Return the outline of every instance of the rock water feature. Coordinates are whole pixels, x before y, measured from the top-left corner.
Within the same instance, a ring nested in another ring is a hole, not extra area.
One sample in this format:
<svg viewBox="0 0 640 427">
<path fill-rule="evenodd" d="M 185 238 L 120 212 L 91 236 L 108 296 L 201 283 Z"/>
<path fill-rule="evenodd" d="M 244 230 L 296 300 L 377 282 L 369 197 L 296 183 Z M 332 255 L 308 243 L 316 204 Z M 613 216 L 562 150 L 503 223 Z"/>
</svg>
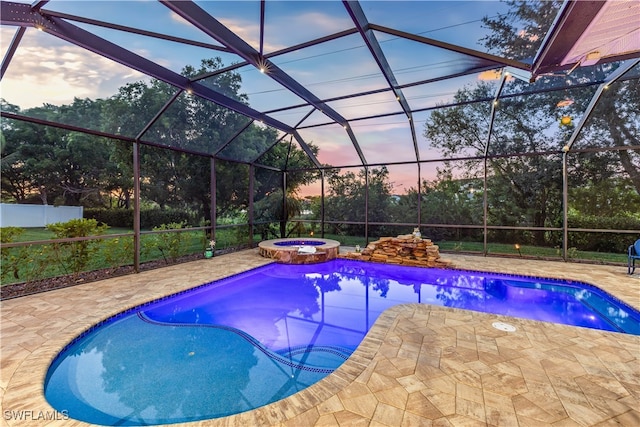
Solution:
<svg viewBox="0 0 640 427">
<path fill-rule="evenodd" d="M 343 258 L 412 266 L 433 267 L 443 268 L 452 266 L 452 261 L 441 258 L 439 252 L 439 247 L 433 243 L 430 239 L 422 238 L 419 231 L 414 231 L 414 234 L 400 235 L 396 237 L 382 237 L 378 240 L 370 243 L 360 252 L 349 252 L 339 256 Z"/>
</svg>

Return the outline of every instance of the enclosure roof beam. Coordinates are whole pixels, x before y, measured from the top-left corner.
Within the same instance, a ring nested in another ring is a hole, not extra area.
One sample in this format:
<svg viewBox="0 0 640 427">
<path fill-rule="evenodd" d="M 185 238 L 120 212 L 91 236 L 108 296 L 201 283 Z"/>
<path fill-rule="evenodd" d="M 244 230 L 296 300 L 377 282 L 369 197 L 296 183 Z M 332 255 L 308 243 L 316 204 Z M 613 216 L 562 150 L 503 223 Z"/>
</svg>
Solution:
<svg viewBox="0 0 640 427">
<path fill-rule="evenodd" d="M 396 98 L 406 115 L 410 125 L 416 160 L 420 160 L 419 151 L 411 109 L 401 89 L 399 89 L 399 85 L 391 67 L 373 31 L 369 29 L 369 22 L 364 13 L 358 1 L 343 1 L 344 5 L 356 26 L 371 54 L 378 65 L 385 79 L 394 93 Z"/>
<path fill-rule="evenodd" d="M 0 110 L 0 116 L 9 119 L 21 121 L 29 123 L 77 132 L 95 136 L 133 143 L 139 143 L 145 145 L 198 156 L 212 157 L 209 153 L 174 147 L 146 140 L 138 139 L 134 137 L 113 134 L 109 133 L 67 124 L 21 115 Z M 248 164 L 248 162 L 231 159 L 228 159 L 237 163 Z"/>
<path fill-rule="evenodd" d="M 1 65 L 0 70 L 0 79 L 1 81 L 21 40 L 26 30 L 26 28 L 21 25 L 17 30 L 11 42 L 9 47 L 6 52 Z"/>
<path fill-rule="evenodd" d="M 336 111 L 324 103 L 315 95 L 258 52 L 241 38 L 192 1 L 158 0 L 164 5 L 205 33 L 230 49 L 271 78 L 310 104 L 337 123 L 345 128 L 363 164 L 366 164 L 366 160 L 355 137 L 348 124 L 347 120 Z"/>
<path fill-rule="evenodd" d="M 262 56 L 264 52 L 264 35 L 265 13 L 265 0 L 261 0 L 260 3 L 260 28 L 259 32 L 260 36 L 259 51 L 260 55 Z"/>
<path fill-rule="evenodd" d="M 243 132 L 254 122 L 253 120 L 249 120 L 246 124 L 237 130 L 231 138 L 230 138 L 218 148 L 217 148 L 215 152 L 213 153 L 214 157 L 218 155 L 220 153 L 226 148 Z"/>
<path fill-rule="evenodd" d="M 628 60 L 624 62 L 608 76 L 604 80 L 597 89 L 581 118 L 580 121 L 574 130 L 567 143 L 563 148 L 563 152 L 568 152 L 572 147 L 583 128 L 586 122 L 590 117 L 595 107 L 602 96 L 603 92 L 608 89 L 610 85 L 622 77 L 627 72 L 640 63 L 640 57 L 632 60 Z"/>
<path fill-rule="evenodd" d="M 305 143 L 303 139 L 295 129 L 292 134 L 300 146 L 318 169 L 322 166 L 315 155 L 311 150 L 309 146 Z"/>
<path fill-rule="evenodd" d="M 256 156 L 255 157 L 251 163 L 255 163 L 262 156 L 274 147 L 279 142 L 287 135 L 283 135 L 283 136 L 279 138 L 272 144 L 261 152 Z M 315 110 L 312 108 L 310 108 L 309 112 L 293 127 L 297 129 L 299 125 L 311 115 Z"/>
<path fill-rule="evenodd" d="M 484 150 L 484 157 L 486 158 L 488 154 L 490 145 L 491 138 L 493 131 L 495 120 L 496 111 L 502 91 L 508 78 L 508 74 L 504 73 L 502 77 L 491 104 L 491 108 L 489 126 L 487 134 L 487 138 L 486 143 Z"/>
<path fill-rule="evenodd" d="M 271 58 L 300 50 L 305 48 L 310 47 L 350 35 L 357 33 L 357 29 L 350 29 L 312 40 L 271 52 L 263 55 L 266 58 Z M 242 61 L 233 64 L 221 69 L 210 72 L 204 73 L 191 79 L 194 81 L 200 80 L 230 71 L 241 68 L 248 65 L 252 65 L 247 61 Z M 225 48 L 228 52 L 230 50 Z"/>
<path fill-rule="evenodd" d="M 268 147 L 262 151 L 251 160 L 249 162 L 250 164 L 254 164 L 259 165 L 257 162 L 260 158 L 261 157 L 280 142 L 288 135 L 292 138 L 292 134 L 283 134 L 278 138 Z"/>
<path fill-rule="evenodd" d="M 140 131 L 136 137 L 136 141 L 140 140 L 143 136 L 159 119 L 177 99 L 183 92 L 181 89 L 178 89 L 172 96 L 160 109 L 155 115 Z"/>
<path fill-rule="evenodd" d="M 437 40 L 391 28 L 375 24 L 370 24 L 370 29 L 382 32 L 388 34 L 429 45 L 473 57 L 494 63 L 498 67 L 509 66 L 526 71 L 531 71 L 531 65 L 523 62 L 502 57 L 471 49 Z"/>
<path fill-rule="evenodd" d="M 32 9 L 38 11 L 50 1 L 48 0 L 37 0 L 31 5 Z"/>
<path fill-rule="evenodd" d="M 42 11 L 48 15 L 68 20 L 111 29 L 140 35 L 169 41 L 224 52 L 230 52 L 227 48 L 221 46 L 169 35 L 145 30 L 137 28 L 116 24 L 98 20 L 69 14 L 53 11 L 47 9 Z"/>
<path fill-rule="evenodd" d="M 0 11 L 0 24 L 5 25 L 14 25 L 35 27 L 49 34 L 69 42 L 143 73 L 147 75 L 225 107 L 287 133 L 295 131 L 291 127 L 281 122 L 253 109 L 239 101 L 221 94 L 206 86 L 196 82 L 192 82 L 186 77 L 174 72 L 98 36 L 65 21 L 57 17 L 33 11 L 29 5 L 19 3 L 2 1 Z"/>
</svg>

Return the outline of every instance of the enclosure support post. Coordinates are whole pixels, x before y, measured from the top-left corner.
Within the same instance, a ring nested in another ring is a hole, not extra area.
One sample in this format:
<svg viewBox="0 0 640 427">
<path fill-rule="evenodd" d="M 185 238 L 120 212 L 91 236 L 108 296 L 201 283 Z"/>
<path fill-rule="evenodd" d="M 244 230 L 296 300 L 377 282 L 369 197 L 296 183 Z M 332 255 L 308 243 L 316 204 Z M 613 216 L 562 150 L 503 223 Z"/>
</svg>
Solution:
<svg viewBox="0 0 640 427">
<path fill-rule="evenodd" d="M 568 237 L 568 182 L 567 159 L 567 154 L 569 150 L 568 146 L 563 147 L 562 162 L 562 172 L 563 186 L 562 190 L 563 204 L 563 240 L 562 257 L 564 261 L 567 261 Z"/>
<path fill-rule="evenodd" d="M 417 172 L 418 180 L 417 190 L 418 188 L 417 195 L 418 198 L 417 203 L 417 222 L 418 227 L 421 227 L 422 220 L 421 219 L 421 164 L 419 161 L 417 164 Z"/>
<path fill-rule="evenodd" d="M 140 145 L 137 141 L 133 143 L 133 186 L 134 198 L 133 227 L 134 229 L 133 244 L 134 251 L 133 256 L 134 270 L 137 274 L 140 269 L 140 252 L 141 248 L 140 221 L 140 160 L 139 155 Z"/>
<path fill-rule="evenodd" d="M 321 210 L 320 214 L 321 226 L 321 237 L 324 238 L 325 236 L 325 170 L 321 168 L 321 204 L 320 208 Z"/>
<path fill-rule="evenodd" d="M 493 99 L 491 106 L 490 119 L 486 143 L 484 150 L 484 163 L 483 206 L 483 233 L 484 237 L 483 244 L 483 251 L 485 256 L 488 255 L 488 187 L 487 183 L 488 177 L 488 156 L 491 138 L 499 99 L 502 91 L 509 76 L 509 72 L 503 72 L 502 79 Z"/>
<path fill-rule="evenodd" d="M 364 205 L 365 211 L 365 240 L 367 246 L 369 242 L 368 208 L 369 200 L 369 170 L 367 166 L 364 167 L 365 173 L 365 207 Z"/>
<path fill-rule="evenodd" d="M 488 220 L 487 222 L 488 208 L 488 197 L 487 190 L 488 192 L 487 179 L 487 163 L 488 161 L 486 155 L 484 157 L 484 166 L 483 189 L 483 252 L 486 257 L 488 250 L 487 251 L 488 243 L 488 238 L 487 234 L 488 232 L 487 228 Z"/>
<path fill-rule="evenodd" d="M 249 218 L 248 216 L 249 240 L 249 246 L 253 247 L 254 221 L 254 180 L 255 168 L 253 164 L 249 164 L 249 173 L 248 206 L 248 210 Z"/>
<path fill-rule="evenodd" d="M 286 235 L 286 225 L 288 220 L 287 199 L 287 194 L 286 190 L 287 186 L 287 173 L 285 170 L 282 174 L 282 216 L 280 219 L 280 237 L 285 239 Z"/>
<path fill-rule="evenodd" d="M 572 133 L 563 149 L 563 155 L 562 159 L 563 163 L 563 249 L 562 257 L 566 262 L 568 258 L 568 183 L 567 155 L 593 112 L 598 102 L 610 85 L 618 80 L 627 72 L 640 63 L 640 58 L 629 60 L 624 62 L 615 70 L 605 78 L 604 82 L 599 85 L 583 114 L 578 124 Z"/>
<path fill-rule="evenodd" d="M 217 192 L 216 171 L 215 167 L 216 163 L 214 157 L 211 157 L 210 160 L 210 220 L 211 231 L 210 232 L 211 240 L 215 240 L 216 234 L 216 228 L 217 218 L 216 214 L 217 206 L 217 201 L 216 196 Z"/>
</svg>

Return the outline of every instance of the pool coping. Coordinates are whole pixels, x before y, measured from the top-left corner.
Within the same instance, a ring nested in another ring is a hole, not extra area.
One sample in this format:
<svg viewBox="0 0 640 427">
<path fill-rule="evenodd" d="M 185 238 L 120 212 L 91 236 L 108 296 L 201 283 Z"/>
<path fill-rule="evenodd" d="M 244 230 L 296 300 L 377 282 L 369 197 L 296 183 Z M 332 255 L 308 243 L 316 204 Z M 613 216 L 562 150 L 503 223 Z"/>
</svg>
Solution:
<svg viewBox="0 0 640 427">
<path fill-rule="evenodd" d="M 224 418 L 172 425 L 246 426 L 251 425 L 340 425 L 352 420 L 383 422 L 385 418 L 454 421 L 463 419 L 487 422 L 489 415 L 495 417 L 487 402 L 501 393 L 476 387 L 472 377 L 491 369 L 506 370 L 496 374 L 496 378 L 514 377 L 514 369 L 526 374 L 537 360 L 546 360 L 555 367 L 557 355 L 576 345 L 575 359 L 603 346 L 613 350 L 604 352 L 608 358 L 621 359 L 618 363 L 600 361 L 596 353 L 591 363 L 598 366 L 597 377 L 619 385 L 615 402 L 608 405 L 618 412 L 602 415 L 602 408 L 585 410 L 581 404 L 589 401 L 588 396 L 581 400 L 574 396 L 575 392 L 559 395 L 555 404 L 565 408 L 561 418 L 587 425 L 582 418 L 591 416 L 598 421 L 638 416 L 638 402 L 640 394 L 640 378 L 638 374 L 640 338 L 633 336 L 422 304 L 403 304 L 384 311 L 353 355 L 331 375 L 293 396 L 254 410 Z M 50 362 L 70 340 L 96 323 L 140 303 L 121 304 L 129 295 L 110 283 L 145 282 L 144 273 L 128 278 L 113 278 L 95 287 L 107 287 L 109 295 L 104 302 L 115 300 L 114 308 L 100 313 L 89 310 L 74 321 L 58 325 L 53 317 L 49 325 L 28 325 L 36 319 L 23 320 L 8 318 L 10 325 L 5 324 L 6 306 L 25 304 L 29 306 L 45 306 L 44 301 L 75 292 L 92 294 L 92 283 L 53 292 L 50 299 L 41 296 L 2 302 L 3 331 L 2 362 L 12 372 L 7 381 L 3 373 L 2 411 L 25 411 L 51 413 L 52 409 L 44 399 L 42 385 Z M 479 355 L 477 341 L 474 360 L 453 363 L 448 356 L 466 355 L 475 337 L 482 336 L 495 341 L 503 353 L 514 355 L 525 350 L 522 357 L 524 365 L 514 368 L 515 357 L 492 364 L 488 362 L 500 356 L 488 351 L 484 361 Z M 451 401 L 441 403 L 435 418 L 429 418 L 406 406 L 406 401 L 421 396 L 433 405 L 437 398 L 429 395 L 430 387 L 447 389 Z M 626 286 L 614 292 L 606 287 L 597 286 L 638 309 L 637 281 L 640 277 L 621 276 L 606 267 L 608 273 L 637 289 L 635 294 Z M 229 265 L 234 257 L 244 261 L 233 263 L 240 273 L 248 268 L 243 257 L 249 258 L 253 267 L 271 262 L 257 259 L 255 249 L 242 254 L 209 264 L 210 260 L 196 261 L 206 271 L 212 265 Z M 23 342 L 7 355 L 6 336 L 5 331 L 25 332 L 36 327 L 41 342 Z M 510 397 L 510 408 L 495 408 L 504 419 L 524 419 L 515 403 L 527 398 L 525 392 Z M 518 332 L 514 335 L 488 327 L 497 320 L 515 325 Z M 550 376 L 541 374 L 533 383 L 555 390 L 559 387 Z M 536 347 L 549 348 L 553 357 L 531 359 L 527 354 Z M 78 420 L 48 420 L 47 425 L 88 425 Z M 571 380 L 564 377 L 562 371 L 572 371 L 564 366 L 553 375 L 560 379 L 563 390 Z M 187 264 L 165 269 L 171 275 L 184 275 Z M 578 271 L 569 273 L 576 280 L 594 284 Z M 420 344 L 415 342 L 426 339 L 431 343 L 441 343 L 439 350 Z M 22 425 L 19 421 L 2 416 L 2 425 Z M 405 408 L 392 397 L 393 392 L 405 397 Z M 134 294 L 144 302 L 154 298 L 148 291 L 142 296 Z M 478 409 L 478 393 L 483 396 L 484 409 Z M 432 360 L 421 352 L 440 352 Z M 602 389 L 590 398 L 602 399 Z M 391 392 L 383 388 L 383 384 L 392 383 Z M 412 330 L 407 338 L 400 338 L 406 330 Z M 448 369 L 442 369 L 443 360 L 450 364 Z M 156 290 L 166 295 L 167 287 Z M 567 410 L 575 406 L 583 409 L 579 411 Z M 526 413 L 539 411 L 526 407 Z M 456 262 L 457 267 L 464 268 L 461 262 Z M 66 312 L 63 318 L 73 316 Z M 396 371 L 395 377 L 387 374 Z"/>
<path fill-rule="evenodd" d="M 258 243 L 258 251 L 261 256 L 285 264 L 295 264 L 293 265 L 320 263 L 329 261 L 337 258 L 340 250 L 340 242 L 335 240 L 321 238 L 310 237 L 306 238 L 284 238 L 265 240 Z M 322 242 L 322 245 L 312 245 L 313 251 L 311 252 L 301 251 L 300 249 L 309 245 L 304 245 L 304 242 Z M 280 243 L 303 243 L 292 245 L 277 245 Z"/>
</svg>

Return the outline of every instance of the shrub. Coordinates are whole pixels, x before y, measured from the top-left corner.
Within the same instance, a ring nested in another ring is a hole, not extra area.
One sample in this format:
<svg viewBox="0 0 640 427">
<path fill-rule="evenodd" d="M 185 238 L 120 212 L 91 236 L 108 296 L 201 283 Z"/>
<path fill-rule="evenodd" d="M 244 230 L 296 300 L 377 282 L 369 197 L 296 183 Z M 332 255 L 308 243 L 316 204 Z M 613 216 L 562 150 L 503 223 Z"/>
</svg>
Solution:
<svg viewBox="0 0 640 427">
<path fill-rule="evenodd" d="M 621 233 L 583 232 L 569 232 L 569 245 L 577 248 L 582 251 L 589 251 L 619 253 L 626 253 L 628 246 L 640 236 L 640 232 L 636 235 L 632 235 Z M 640 220 L 633 217 L 623 216 L 599 216 L 575 214 L 570 214 L 568 218 L 569 228 L 597 229 L 617 229 L 640 230 Z"/>
<path fill-rule="evenodd" d="M 54 243 L 52 246 L 55 259 L 60 263 L 65 272 L 71 271 L 75 276 L 80 272 L 85 270 L 92 256 L 100 247 L 100 241 L 92 240 L 84 240 L 75 242 Z M 99 225 L 95 219 L 86 219 L 75 219 L 62 223 L 55 223 L 47 225 L 46 228 L 53 232 L 57 238 L 64 238 L 85 237 L 104 234 L 108 226 L 105 224 Z"/>
<path fill-rule="evenodd" d="M 111 267 L 118 267 L 126 263 L 130 263 L 133 259 L 134 255 L 134 242 L 132 236 L 125 236 L 127 237 L 122 237 L 107 239 L 102 243 L 104 261 Z"/>
<path fill-rule="evenodd" d="M 183 251 L 183 232 L 166 232 L 164 233 L 154 234 L 152 244 L 162 255 L 165 261 L 168 262 L 167 257 L 168 255 L 172 261 L 176 261 Z M 173 230 L 185 228 L 186 222 L 175 222 L 173 223 L 163 224 L 153 228 L 153 231 Z"/>
<path fill-rule="evenodd" d="M 133 229 L 133 210 L 127 209 L 114 209 L 92 208 L 85 208 L 82 215 L 87 219 L 94 219 L 100 223 L 104 223 L 112 227 L 126 228 Z"/>
<path fill-rule="evenodd" d="M 26 260 L 27 256 L 27 252 L 25 247 L 7 248 L 3 247 L 0 251 L 0 255 L 2 264 L 1 274 L 2 280 L 11 273 L 15 279 L 19 279 L 19 269 L 22 262 Z M 0 243 L 9 243 L 14 242 L 17 237 L 26 231 L 19 227 L 2 227 L 0 230 Z"/>
<path fill-rule="evenodd" d="M 140 214 L 141 228 L 146 229 L 151 229 L 167 224 L 174 223 L 197 224 L 201 221 L 195 215 L 182 210 L 172 209 L 161 209 L 156 208 L 152 209 L 143 209 Z M 84 217 L 88 219 L 94 219 L 99 222 L 107 224 L 112 227 L 126 228 L 133 229 L 134 211 L 130 209 L 114 209 L 88 208 L 84 210 Z"/>
</svg>

